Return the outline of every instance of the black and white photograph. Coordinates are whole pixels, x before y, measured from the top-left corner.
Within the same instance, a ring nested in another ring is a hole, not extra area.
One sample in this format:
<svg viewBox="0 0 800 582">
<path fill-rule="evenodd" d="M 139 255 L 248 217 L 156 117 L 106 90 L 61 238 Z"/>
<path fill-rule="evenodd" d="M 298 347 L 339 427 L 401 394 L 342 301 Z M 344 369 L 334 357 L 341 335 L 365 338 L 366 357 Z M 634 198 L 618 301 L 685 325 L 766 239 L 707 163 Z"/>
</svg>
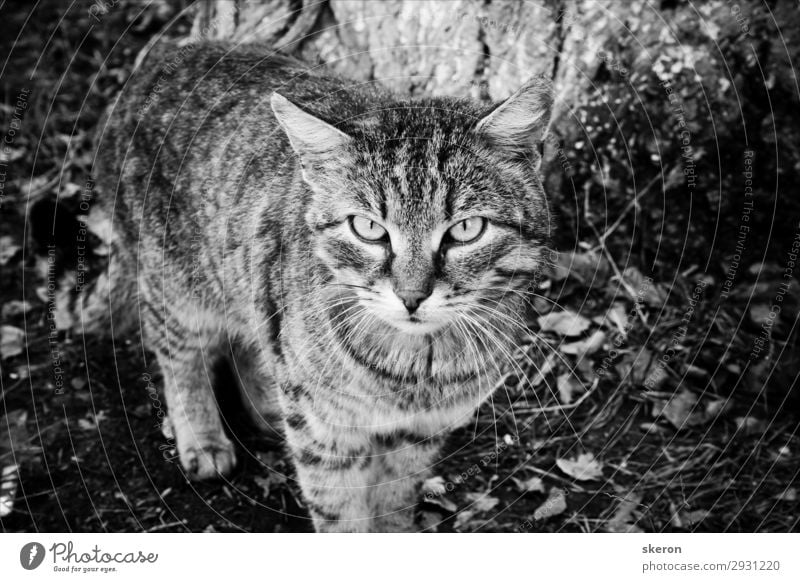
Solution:
<svg viewBox="0 0 800 582">
<path fill-rule="evenodd" d="M 432 533 L 433 537 L 401 536 L 398 543 L 434 546 L 456 534 L 486 534 L 486 554 L 532 533 L 552 544 L 635 543 L 628 555 L 632 576 L 600 571 L 601 580 L 677 574 L 676 559 L 716 577 L 747 574 L 777 581 L 800 569 L 778 546 L 797 544 L 800 527 L 800 80 L 800 4 L 794 0 L 0 0 L 0 521 L 3 579 L 17 580 L 43 564 L 39 572 L 160 576 L 152 539 L 187 547 L 202 537 L 235 553 L 235 537 L 105 536 L 126 533 L 252 533 L 317 545 L 320 533 Z M 738 533 L 759 552 L 714 561 L 688 549 L 696 534 L 711 534 L 720 552 Z M 103 540 L 123 539 L 126 553 L 104 553 Z M 774 556 L 763 534 L 777 536 Z M 581 562 L 579 550 L 561 560 Z"/>
</svg>

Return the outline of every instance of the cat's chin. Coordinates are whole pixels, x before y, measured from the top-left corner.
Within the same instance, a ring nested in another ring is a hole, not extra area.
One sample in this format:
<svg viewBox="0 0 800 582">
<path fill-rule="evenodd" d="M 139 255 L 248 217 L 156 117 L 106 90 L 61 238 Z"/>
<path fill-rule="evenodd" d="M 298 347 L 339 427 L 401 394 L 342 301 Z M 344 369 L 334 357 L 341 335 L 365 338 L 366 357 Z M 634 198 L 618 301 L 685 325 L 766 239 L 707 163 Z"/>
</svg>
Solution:
<svg viewBox="0 0 800 582">
<path fill-rule="evenodd" d="M 438 323 L 415 320 L 407 319 L 409 320 L 395 320 L 388 323 L 396 330 L 404 334 L 415 336 L 420 336 L 429 335 L 438 332 L 446 326 L 442 323 Z"/>
</svg>

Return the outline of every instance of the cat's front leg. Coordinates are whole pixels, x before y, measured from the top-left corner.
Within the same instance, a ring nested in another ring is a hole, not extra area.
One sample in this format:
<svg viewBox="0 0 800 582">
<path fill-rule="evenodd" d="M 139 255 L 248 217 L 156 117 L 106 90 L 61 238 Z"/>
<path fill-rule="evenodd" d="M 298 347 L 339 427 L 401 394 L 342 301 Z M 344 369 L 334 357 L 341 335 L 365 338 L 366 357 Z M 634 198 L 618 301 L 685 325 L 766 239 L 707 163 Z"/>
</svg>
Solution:
<svg viewBox="0 0 800 582">
<path fill-rule="evenodd" d="M 372 467 L 372 486 L 370 490 L 370 507 L 374 517 L 371 531 L 382 532 L 403 532 L 416 531 L 415 516 L 420 486 L 431 470 L 433 464 L 438 456 L 444 438 L 440 435 L 428 436 L 406 431 L 397 431 L 375 437 L 375 445 Z"/>
<path fill-rule="evenodd" d="M 143 303 L 144 324 L 149 346 L 155 353 L 164 377 L 164 387 L 171 428 L 182 465 L 190 479 L 203 480 L 228 475 L 236 465 L 234 445 L 225 433 L 213 387 L 214 377 L 213 370 L 209 369 L 209 361 L 218 354 L 221 341 L 220 332 L 176 317 L 168 317 L 156 307 Z"/>
<path fill-rule="evenodd" d="M 298 481 L 317 532 L 362 532 L 371 531 L 371 514 L 368 498 L 372 457 L 371 443 L 368 435 L 361 430 L 328 424 L 322 421 L 307 409 L 290 402 L 284 406 L 286 439 L 296 469 Z"/>
</svg>

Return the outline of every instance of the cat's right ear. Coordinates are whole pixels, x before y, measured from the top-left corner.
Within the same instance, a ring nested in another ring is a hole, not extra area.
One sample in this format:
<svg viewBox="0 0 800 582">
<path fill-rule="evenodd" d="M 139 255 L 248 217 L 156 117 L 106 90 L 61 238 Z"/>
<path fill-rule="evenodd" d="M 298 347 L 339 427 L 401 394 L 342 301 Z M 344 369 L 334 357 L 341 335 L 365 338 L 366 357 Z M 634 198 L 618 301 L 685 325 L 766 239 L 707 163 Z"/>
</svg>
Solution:
<svg viewBox="0 0 800 582">
<path fill-rule="evenodd" d="M 328 123 L 306 112 L 275 91 L 271 97 L 271 107 L 277 120 L 287 135 L 294 150 L 304 162 L 323 161 L 336 155 L 352 138 Z"/>
<path fill-rule="evenodd" d="M 536 148 L 543 141 L 550 119 L 553 101 L 552 83 L 544 77 L 534 77 L 527 82 L 517 91 L 477 123 L 476 132 L 493 145 L 512 153 L 525 156 Z"/>
</svg>

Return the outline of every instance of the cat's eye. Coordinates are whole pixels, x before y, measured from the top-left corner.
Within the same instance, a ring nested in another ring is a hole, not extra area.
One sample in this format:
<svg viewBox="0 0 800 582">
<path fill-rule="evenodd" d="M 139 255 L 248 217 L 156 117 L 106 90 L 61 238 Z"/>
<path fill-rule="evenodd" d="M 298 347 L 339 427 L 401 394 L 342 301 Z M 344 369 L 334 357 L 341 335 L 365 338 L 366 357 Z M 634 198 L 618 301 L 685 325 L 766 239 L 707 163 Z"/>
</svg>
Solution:
<svg viewBox="0 0 800 582">
<path fill-rule="evenodd" d="M 356 235 L 367 242 L 382 242 L 388 239 L 387 231 L 383 227 L 367 218 L 359 216 L 350 216 L 350 224 L 351 228 Z"/>
<path fill-rule="evenodd" d="M 474 217 L 459 222 L 448 230 L 448 234 L 451 239 L 462 244 L 472 242 L 481 236 L 485 230 L 486 220 L 480 217 Z"/>
</svg>

